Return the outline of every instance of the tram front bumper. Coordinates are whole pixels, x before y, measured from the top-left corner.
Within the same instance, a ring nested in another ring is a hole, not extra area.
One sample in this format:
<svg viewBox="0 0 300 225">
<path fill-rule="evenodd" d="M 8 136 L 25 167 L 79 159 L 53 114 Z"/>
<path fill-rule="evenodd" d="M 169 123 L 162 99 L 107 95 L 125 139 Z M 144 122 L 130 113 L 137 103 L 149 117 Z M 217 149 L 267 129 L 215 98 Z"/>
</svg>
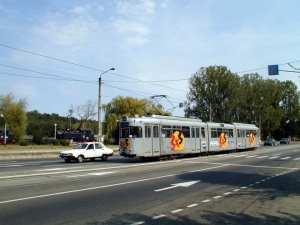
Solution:
<svg viewBox="0 0 300 225">
<path fill-rule="evenodd" d="M 137 155 L 135 154 L 130 154 L 131 150 L 132 149 L 119 149 L 119 153 L 121 156 L 128 157 L 134 157 Z"/>
</svg>

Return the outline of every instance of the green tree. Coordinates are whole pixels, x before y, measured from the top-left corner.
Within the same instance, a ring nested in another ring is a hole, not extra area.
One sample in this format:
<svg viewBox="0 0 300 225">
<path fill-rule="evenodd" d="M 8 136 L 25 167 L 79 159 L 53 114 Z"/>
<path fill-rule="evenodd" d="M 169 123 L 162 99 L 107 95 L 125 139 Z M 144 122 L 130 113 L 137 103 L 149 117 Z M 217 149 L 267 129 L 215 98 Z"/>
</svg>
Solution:
<svg viewBox="0 0 300 225">
<path fill-rule="evenodd" d="M 27 101 L 26 98 L 16 100 L 16 98 L 11 92 L 10 94 L 4 95 L 0 95 L 0 111 L 4 116 L 4 120 L 7 124 L 8 127 L 14 132 L 14 136 L 16 141 L 19 142 L 25 133 L 27 119 L 26 114 Z"/>
<path fill-rule="evenodd" d="M 297 123 L 299 120 L 300 114 L 299 97 L 299 93 L 297 89 L 297 86 L 291 81 L 283 81 L 285 82 L 281 82 L 283 93 L 283 94 L 280 106 L 284 110 L 284 114 L 281 120 L 281 123 L 279 128 L 277 132 L 277 137 L 278 139 L 284 137 L 293 137 L 300 133 L 300 129 Z"/>
<path fill-rule="evenodd" d="M 198 70 L 189 80 L 189 92 L 187 96 L 188 101 L 186 107 L 185 112 L 188 117 L 196 117 L 202 119 L 203 121 L 226 122 L 232 121 L 236 119 L 236 106 L 238 105 L 239 99 L 236 98 L 237 94 L 240 89 L 240 79 L 238 75 L 232 73 L 224 66 L 212 66 L 208 67 L 203 67 Z"/>
<path fill-rule="evenodd" d="M 156 104 L 146 99 L 137 99 L 137 98 L 117 96 L 109 103 L 105 105 L 103 105 L 103 109 L 105 114 L 104 133 L 109 135 L 110 136 L 117 128 L 118 122 L 123 116 L 146 115 L 147 113 L 156 114 L 158 113 L 158 111 L 165 115 L 169 115 L 171 114 L 164 111 L 163 111 L 162 107 L 160 104 Z"/>
<path fill-rule="evenodd" d="M 281 107 L 283 96 L 283 87 L 281 82 L 277 80 L 266 79 L 264 83 L 262 90 L 263 101 L 261 117 L 263 130 L 263 137 L 270 136 L 275 136 L 275 131 L 279 129 L 281 124 L 281 120 L 285 113 L 284 109 Z"/>
</svg>

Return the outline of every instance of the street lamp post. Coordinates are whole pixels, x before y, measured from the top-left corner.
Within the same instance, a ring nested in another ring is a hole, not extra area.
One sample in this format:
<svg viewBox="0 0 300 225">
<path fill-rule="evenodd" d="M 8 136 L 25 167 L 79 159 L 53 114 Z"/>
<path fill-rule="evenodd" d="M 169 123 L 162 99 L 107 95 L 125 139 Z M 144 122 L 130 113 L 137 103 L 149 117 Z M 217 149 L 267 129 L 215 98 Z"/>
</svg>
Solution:
<svg viewBox="0 0 300 225">
<path fill-rule="evenodd" d="M 102 136 L 102 82 L 101 77 L 103 74 L 115 69 L 113 66 L 112 68 L 100 74 L 99 81 L 99 90 L 98 107 L 98 141 L 103 141 L 101 140 Z"/>
<path fill-rule="evenodd" d="M 55 122 L 54 126 L 55 124 L 55 128 L 54 139 L 56 139 L 56 130 L 57 124 Z"/>
<path fill-rule="evenodd" d="M 7 125 L 5 119 L 4 120 L 4 146 L 6 146 L 6 127 Z M 1 116 L 2 117 L 4 118 L 4 116 L 2 113 Z"/>
</svg>

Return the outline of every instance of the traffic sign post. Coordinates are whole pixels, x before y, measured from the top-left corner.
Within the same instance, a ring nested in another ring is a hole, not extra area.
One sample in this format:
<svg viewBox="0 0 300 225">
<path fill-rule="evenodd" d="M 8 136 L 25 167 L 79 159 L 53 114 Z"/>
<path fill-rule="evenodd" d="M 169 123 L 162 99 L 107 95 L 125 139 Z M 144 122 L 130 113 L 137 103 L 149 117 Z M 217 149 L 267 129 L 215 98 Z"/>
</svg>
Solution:
<svg viewBox="0 0 300 225">
<path fill-rule="evenodd" d="M 279 69 L 278 65 L 269 65 L 268 68 L 268 75 L 279 75 Z"/>
<path fill-rule="evenodd" d="M 300 72 L 296 71 L 280 70 L 279 70 L 279 66 L 277 65 L 268 65 L 268 75 L 279 75 L 279 71 L 290 72 L 299 73 L 300 73 Z M 289 64 L 293 69 L 297 69 L 293 67 Z"/>
</svg>

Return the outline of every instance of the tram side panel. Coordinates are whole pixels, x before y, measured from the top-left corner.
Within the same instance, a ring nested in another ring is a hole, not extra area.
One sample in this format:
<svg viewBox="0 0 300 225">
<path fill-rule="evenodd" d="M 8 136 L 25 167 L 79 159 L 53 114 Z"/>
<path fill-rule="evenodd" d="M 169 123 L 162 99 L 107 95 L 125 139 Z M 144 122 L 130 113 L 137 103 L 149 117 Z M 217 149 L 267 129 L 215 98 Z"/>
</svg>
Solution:
<svg viewBox="0 0 300 225">
<path fill-rule="evenodd" d="M 260 141 L 260 137 L 259 130 L 255 125 L 249 124 L 233 123 L 233 126 L 234 124 L 236 128 L 237 140 L 237 150 L 250 149 L 254 149 L 258 147 L 259 147 Z"/>
<path fill-rule="evenodd" d="M 216 152 L 227 151 L 236 150 L 236 135 L 234 131 L 235 130 L 235 126 L 231 124 L 215 123 L 208 122 L 207 124 L 208 128 L 209 140 L 209 152 Z"/>
</svg>

